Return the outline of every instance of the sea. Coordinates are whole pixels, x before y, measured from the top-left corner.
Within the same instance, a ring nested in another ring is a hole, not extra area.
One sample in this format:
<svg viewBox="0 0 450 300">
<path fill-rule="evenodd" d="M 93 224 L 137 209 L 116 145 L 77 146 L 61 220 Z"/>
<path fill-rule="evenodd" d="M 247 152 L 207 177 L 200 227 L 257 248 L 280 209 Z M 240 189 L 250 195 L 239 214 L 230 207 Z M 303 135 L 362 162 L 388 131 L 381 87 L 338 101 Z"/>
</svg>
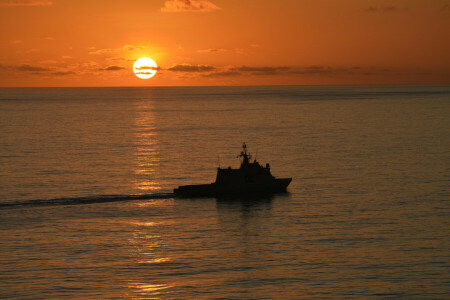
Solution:
<svg viewBox="0 0 450 300">
<path fill-rule="evenodd" d="M 133 87 L 75 88 L 0 88 L 0 299 L 395 299 L 450 299 L 450 85 L 374 85 L 367 86 Z M 214 181 L 218 167 L 240 167 L 238 156 L 244 141 L 255 159 L 263 165 L 269 163 L 274 177 L 293 177 L 286 193 L 229 197 L 178 198 L 172 192 L 179 185 L 209 183 Z"/>
</svg>

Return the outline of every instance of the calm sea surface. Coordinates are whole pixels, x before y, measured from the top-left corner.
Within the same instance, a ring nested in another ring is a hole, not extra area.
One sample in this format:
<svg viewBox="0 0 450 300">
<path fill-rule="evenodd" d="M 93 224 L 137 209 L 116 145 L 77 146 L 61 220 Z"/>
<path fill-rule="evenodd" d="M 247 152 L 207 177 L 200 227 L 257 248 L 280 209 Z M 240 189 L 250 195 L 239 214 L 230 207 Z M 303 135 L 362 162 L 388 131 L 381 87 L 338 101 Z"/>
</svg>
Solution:
<svg viewBox="0 0 450 300">
<path fill-rule="evenodd" d="M 227 87 L 111 88 L 0 88 L 0 298 L 31 299 L 89 298 L 128 299 L 292 299 L 369 298 L 450 299 L 450 85 L 428 86 Z M 238 167 L 237 155 L 244 140 L 261 163 L 270 163 L 273 174 L 278 177 L 294 177 L 287 193 L 264 198 L 217 199 L 213 198 L 178 199 L 172 195 L 173 187 L 184 184 L 208 183 L 215 179 L 217 165 Z"/>
</svg>

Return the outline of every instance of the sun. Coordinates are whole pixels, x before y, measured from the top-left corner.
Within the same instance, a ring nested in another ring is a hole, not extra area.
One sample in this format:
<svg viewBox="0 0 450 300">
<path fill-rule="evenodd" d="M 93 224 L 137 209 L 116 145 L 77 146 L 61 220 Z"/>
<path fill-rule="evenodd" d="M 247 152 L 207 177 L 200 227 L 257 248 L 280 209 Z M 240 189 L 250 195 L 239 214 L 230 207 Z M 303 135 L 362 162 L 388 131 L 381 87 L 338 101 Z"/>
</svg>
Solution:
<svg viewBox="0 0 450 300">
<path fill-rule="evenodd" d="M 148 79 L 153 77 L 157 72 L 157 66 L 154 60 L 144 57 L 135 61 L 133 65 L 133 71 L 137 77 L 141 78 L 142 79 Z"/>
</svg>

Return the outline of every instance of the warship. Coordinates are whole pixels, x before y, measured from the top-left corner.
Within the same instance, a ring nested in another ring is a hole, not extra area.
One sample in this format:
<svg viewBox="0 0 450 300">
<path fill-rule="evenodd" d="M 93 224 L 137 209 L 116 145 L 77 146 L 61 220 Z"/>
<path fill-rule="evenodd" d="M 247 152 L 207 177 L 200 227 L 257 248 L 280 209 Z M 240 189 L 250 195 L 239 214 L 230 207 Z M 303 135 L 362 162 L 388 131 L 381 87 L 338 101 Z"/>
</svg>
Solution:
<svg viewBox="0 0 450 300">
<path fill-rule="evenodd" d="M 208 184 L 190 185 L 179 186 L 173 190 L 176 195 L 187 197 L 210 196 L 232 195 L 245 194 L 270 194 L 280 192 L 285 192 L 287 187 L 293 178 L 275 178 L 270 171 L 270 165 L 267 163 L 265 167 L 262 166 L 255 160 L 251 162 L 252 156 L 247 150 L 247 146 L 243 142 L 243 149 L 238 157 L 242 158 L 240 169 L 224 168 L 218 167 L 216 181 Z"/>
</svg>

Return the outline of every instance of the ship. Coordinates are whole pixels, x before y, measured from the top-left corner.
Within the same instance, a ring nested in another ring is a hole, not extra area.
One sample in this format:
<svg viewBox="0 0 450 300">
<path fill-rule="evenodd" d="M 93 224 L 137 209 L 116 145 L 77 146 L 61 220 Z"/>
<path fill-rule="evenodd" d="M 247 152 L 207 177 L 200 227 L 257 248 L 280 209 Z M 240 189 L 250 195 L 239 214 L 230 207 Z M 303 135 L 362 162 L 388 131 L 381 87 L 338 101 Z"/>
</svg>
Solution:
<svg viewBox="0 0 450 300">
<path fill-rule="evenodd" d="M 264 167 L 257 162 L 255 158 L 252 163 L 252 156 L 247 150 L 246 144 L 244 141 L 240 154 L 236 157 L 241 158 L 241 164 L 239 169 L 225 168 L 218 167 L 217 174 L 215 182 L 207 184 L 188 185 L 180 186 L 174 189 L 174 193 L 179 196 L 188 197 L 218 196 L 227 195 L 272 194 L 280 192 L 286 192 L 287 187 L 293 178 L 276 178 L 271 174 L 269 162 Z"/>
</svg>

